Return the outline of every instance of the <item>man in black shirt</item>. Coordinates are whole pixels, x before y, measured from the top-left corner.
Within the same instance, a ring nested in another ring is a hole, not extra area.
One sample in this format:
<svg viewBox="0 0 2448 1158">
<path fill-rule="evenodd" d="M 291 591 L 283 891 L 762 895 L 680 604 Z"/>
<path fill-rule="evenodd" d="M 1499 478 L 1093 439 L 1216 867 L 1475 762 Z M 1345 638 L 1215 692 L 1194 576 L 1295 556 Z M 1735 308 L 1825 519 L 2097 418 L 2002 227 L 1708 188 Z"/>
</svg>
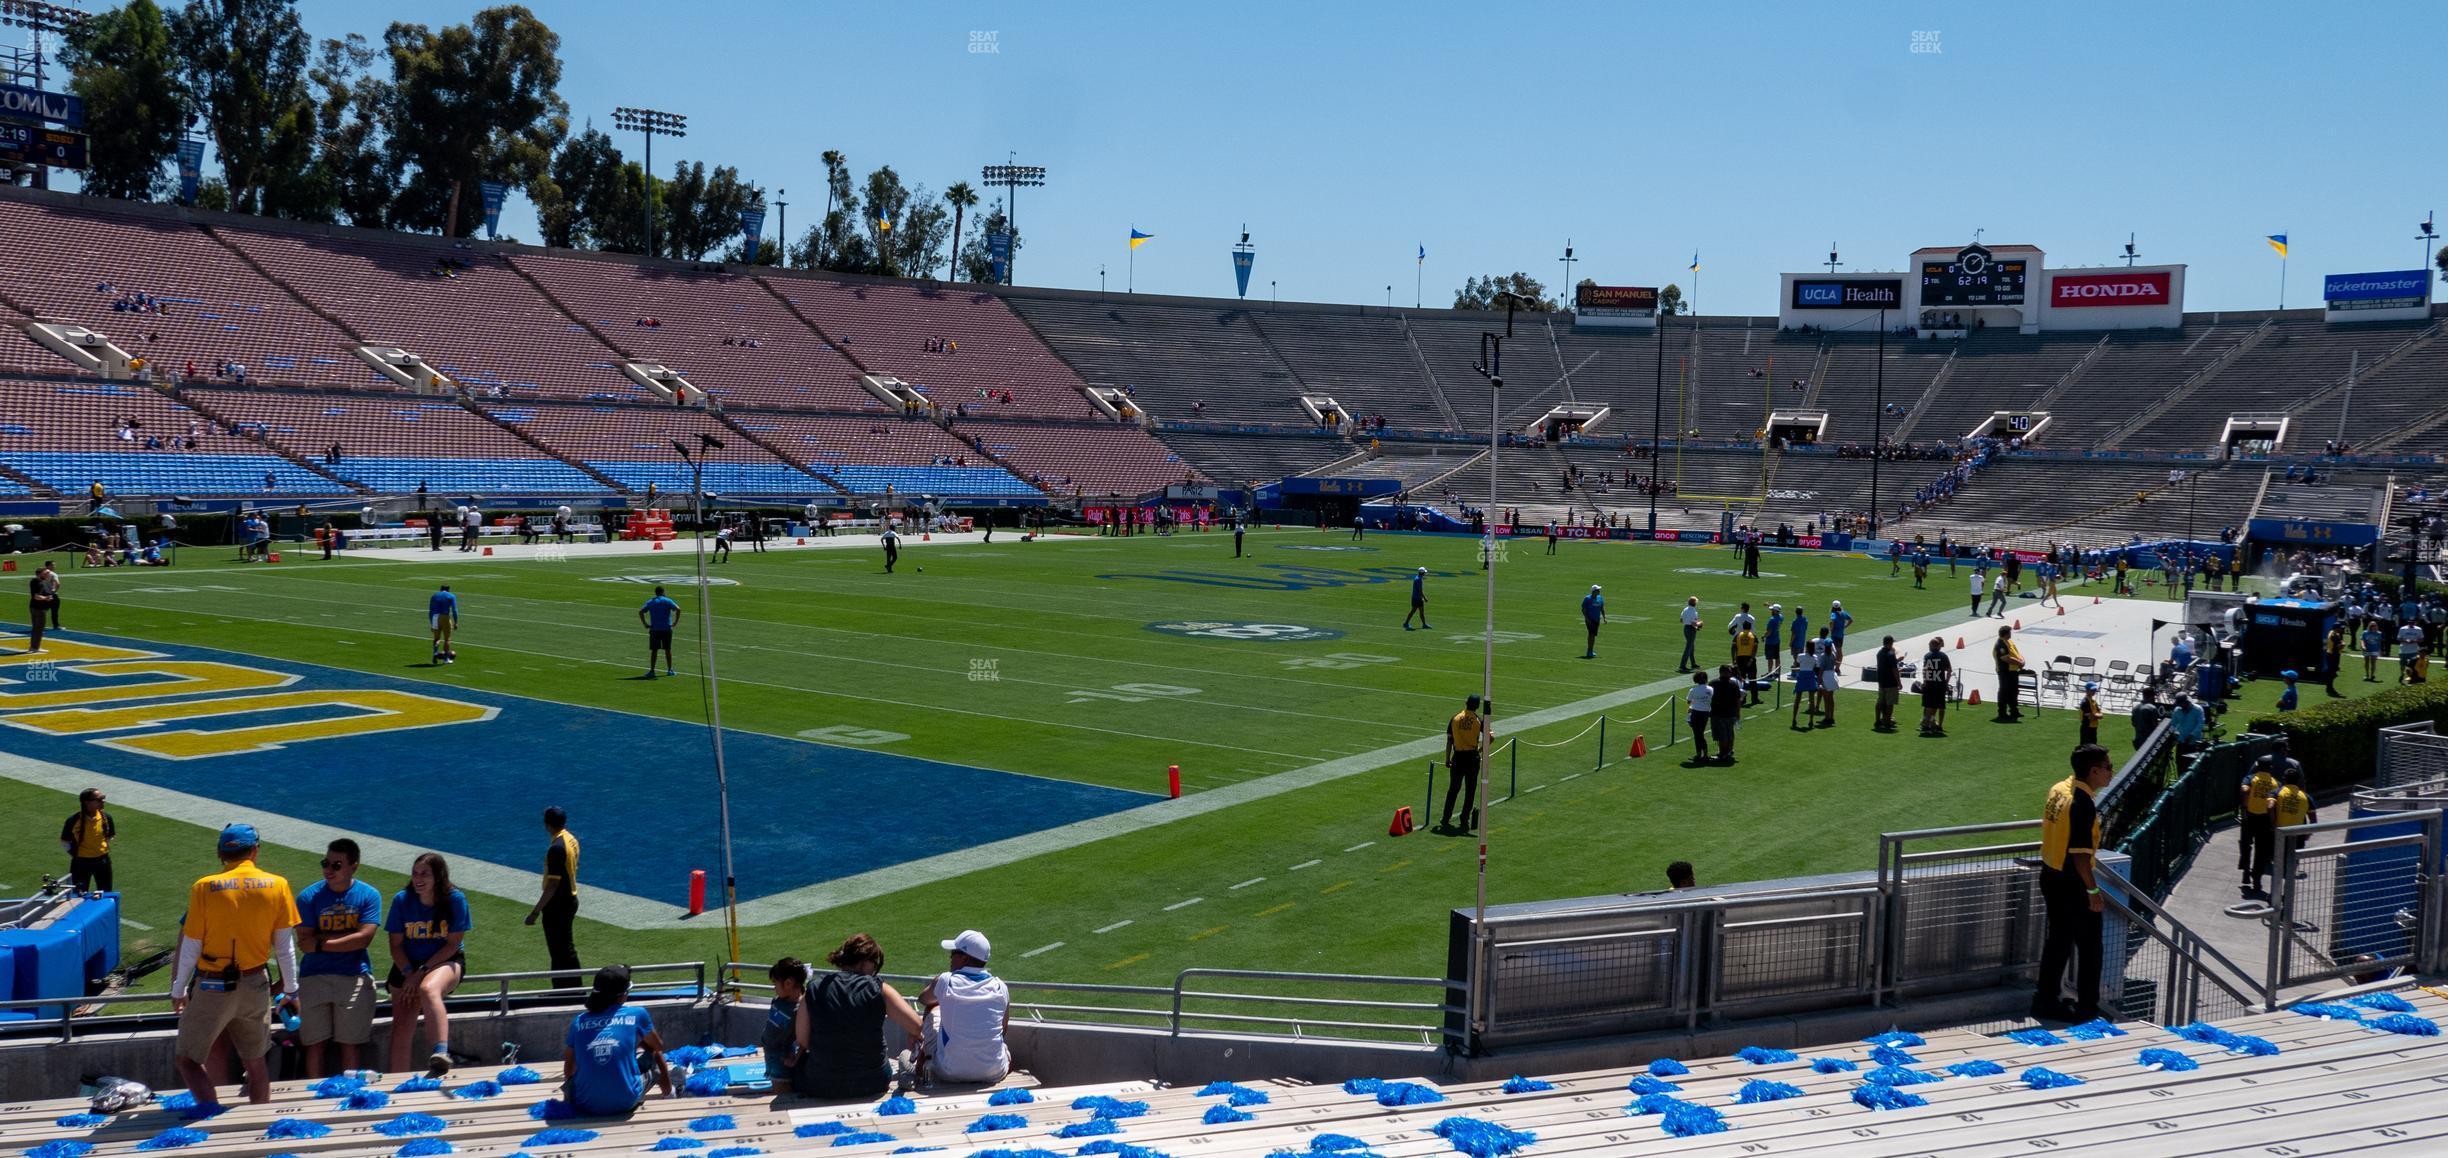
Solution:
<svg viewBox="0 0 2448 1158">
<path fill-rule="evenodd" d="M 2072 776 L 2052 787 L 2043 804 L 2040 888 L 2046 911 L 2046 933 L 2031 1014 L 2036 1019 L 2081 1022 L 2100 1016 L 2098 1005 L 2105 898 L 2094 874 L 2093 859 L 2098 849 L 2101 825 L 2092 796 L 2113 778 L 2114 766 L 2105 747 L 2083 744 L 2071 754 Z M 2069 1008 L 2062 991 L 2069 964 L 2075 967 L 2075 1001 Z"/>
<path fill-rule="evenodd" d="M 1903 688 L 1900 658 L 1896 650 L 1894 636 L 1888 635 L 1883 638 L 1883 645 L 1875 655 L 1875 677 L 1877 696 L 1874 723 L 1874 731 L 1887 732 L 1895 730 L 1894 712 Z"/>
<path fill-rule="evenodd" d="M 1710 728 L 1718 750 L 1718 763 L 1722 765 L 1734 764 L 1733 750 L 1736 729 L 1744 701 L 1744 689 L 1734 675 L 1734 668 L 1730 665 L 1720 665 L 1717 678 L 1710 683 L 1713 694 L 1710 713 Z"/>
</svg>

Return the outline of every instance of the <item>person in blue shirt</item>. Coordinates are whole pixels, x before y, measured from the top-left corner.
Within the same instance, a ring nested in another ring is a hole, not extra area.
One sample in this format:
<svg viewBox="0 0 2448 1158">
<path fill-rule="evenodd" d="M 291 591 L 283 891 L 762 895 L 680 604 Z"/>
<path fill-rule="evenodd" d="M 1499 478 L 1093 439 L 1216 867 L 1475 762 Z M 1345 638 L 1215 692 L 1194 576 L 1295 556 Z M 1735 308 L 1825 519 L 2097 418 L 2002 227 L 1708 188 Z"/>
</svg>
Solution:
<svg viewBox="0 0 2448 1158">
<path fill-rule="evenodd" d="M 2297 684 L 2299 677 L 2299 673 L 2291 668 L 2280 673 L 2281 677 L 2285 682 L 2285 686 L 2277 701 L 2276 710 L 2280 712 L 2293 712 L 2297 709 L 2299 701 Z"/>
<path fill-rule="evenodd" d="M 582 1013 L 573 1018 L 565 1040 L 563 1098 L 582 1116 L 626 1116 L 643 1103 L 651 1071 L 665 1098 L 674 1096 L 673 1082 L 660 1037 L 646 1008 L 625 1003 L 630 989 L 630 969 L 617 963 L 598 969 Z"/>
<path fill-rule="evenodd" d="M 465 895 L 451 885 L 447 861 L 437 853 L 424 852 L 413 861 L 408 886 L 393 896 L 385 923 L 393 964 L 387 982 L 393 1005 L 387 1072 L 407 1072 L 420 1016 L 433 1043 L 428 1075 L 438 1078 L 450 1070 L 446 1000 L 465 974 L 464 936 L 472 929 L 472 919 Z"/>
<path fill-rule="evenodd" d="M 1890 539 L 1888 547 L 1888 554 L 1891 565 L 1891 578 L 1900 575 L 1903 557 L 1903 545 L 1900 540 Z"/>
<path fill-rule="evenodd" d="M 1416 615 L 1420 622 L 1420 628 L 1432 630 L 1426 618 L 1424 590 L 1424 582 L 1428 570 L 1422 566 L 1417 568 L 1411 582 L 1410 608 L 1403 623 L 1404 630 L 1412 630 L 1411 618 Z"/>
<path fill-rule="evenodd" d="M 664 659 L 666 676 L 673 674 L 672 643 L 673 630 L 678 610 L 677 604 L 666 595 L 664 586 L 659 585 L 654 588 L 654 595 L 638 611 L 639 618 L 649 633 L 649 660 L 645 675 L 647 679 L 655 678 L 654 657 L 659 650 Z"/>
<path fill-rule="evenodd" d="M 1762 652 L 1767 660 L 1766 679 L 1775 680 L 1782 668 L 1782 634 L 1784 619 L 1781 604 L 1771 603 L 1761 638 Z"/>
<path fill-rule="evenodd" d="M 1853 620 L 1851 614 L 1843 609 L 1840 601 L 1832 601 L 1828 625 L 1829 636 L 1833 646 L 1834 658 L 1841 667 L 1845 649 L 1844 642 L 1847 629 Z"/>
<path fill-rule="evenodd" d="M 330 841 L 320 865 L 323 878 L 298 894 L 300 950 L 299 1041 L 304 1050 L 307 1077 L 327 1077 L 325 1042 L 337 1041 L 341 1070 L 360 1069 L 360 1049 L 370 1042 L 377 997 L 371 977 L 369 947 L 380 931 L 381 899 L 376 888 L 354 877 L 362 855 L 356 841 L 344 838 Z"/>
<path fill-rule="evenodd" d="M 446 583 L 429 598 L 429 624 L 432 642 L 431 667 L 454 662 L 453 638 L 458 622 L 457 600 Z"/>
<path fill-rule="evenodd" d="M 1595 659 L 1595 642 L 1601 626 L 1606 620 L 1605 606 L 1600 585 L 1593 584 L 1581 603 L 1581 610 L 1584 617 L 1587 634 L 1587 644 L 1583 659 Z"/>
<path fill-rule="evenodd" d="M 2176 697 L 2175 706 L 2169 717 L 2180 751 L 2198 751 L 2205 745 L 2207 716 L 2203 708 L 2188 694 L 2180 694 Z"/>
<path fill-rule="evenodd" d="M 1798 606 L 1792 619 L 1791 628 L 1791 649 L 1794 660 L 1794 668 L 1799 669 L 1811 638 L 1807 610 Z"/>
</svg>

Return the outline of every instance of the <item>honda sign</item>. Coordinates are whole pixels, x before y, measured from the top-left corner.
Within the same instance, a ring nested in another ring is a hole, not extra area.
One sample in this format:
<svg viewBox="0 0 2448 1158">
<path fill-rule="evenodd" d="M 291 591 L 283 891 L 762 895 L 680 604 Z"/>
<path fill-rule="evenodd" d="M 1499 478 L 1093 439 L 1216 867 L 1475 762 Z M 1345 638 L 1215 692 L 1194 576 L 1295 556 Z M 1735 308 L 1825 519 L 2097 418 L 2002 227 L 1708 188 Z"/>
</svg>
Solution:
<svg viewBox="0 0 2448 1158">
<path fill-rule="evenodd" d="M 2051 282 L 2050 306 L 2057 309 L 2132 306 L 2163 306 L 2171 301 L 2171 273 L 2164 271 L 2141 272 L 2129 271 L 2120 273 L 2054 275 Z"/>
</svg>

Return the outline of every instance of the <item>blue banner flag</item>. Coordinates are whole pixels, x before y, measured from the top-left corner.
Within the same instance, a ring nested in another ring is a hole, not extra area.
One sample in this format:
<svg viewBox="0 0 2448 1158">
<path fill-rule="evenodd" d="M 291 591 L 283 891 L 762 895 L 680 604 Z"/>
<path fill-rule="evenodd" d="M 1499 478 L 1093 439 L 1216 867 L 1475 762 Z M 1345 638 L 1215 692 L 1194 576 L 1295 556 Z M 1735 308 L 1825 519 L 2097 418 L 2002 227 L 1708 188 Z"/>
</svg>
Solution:
<svg viewBox="0 0 2448 1158">
<path fill-rule="evenodd" d="M 1254 250 L 1237 250 L 1232 253 L 1232 259 L 1239 297 L 1246 298 L 1254 261 Z"/>
<path fill-rule="evenodd" d="M 997 284 L 1005 283 L 1011 252 L 1011 235 L 1005 232 L 993 232 L 988 235 L 987 242 L 992 268 L 992 281 Z"/>
<path fill-rule="evenodd" d="M 754 264 L 759 260 L 761 247 L 761 230 L 765 215 L 765 209 L 760 205 L 743 210 L 741 216 L 741 223 L 746 243 L 745 248 L 747 263 Z"/>
<path fill-rule="evenodd" d="M 191 136 L 180 139 L 177 149 L 177 159 L 180 178 L 180 204 L 193 206 L 199 193 L 201 166 L 205 145 L 204 139 Z"/>
<path fill-rule="evenodd" d="M 499 219 L 509 187 L 506 183 L 494 181 L 483 181 L 480 185 L 485 225 L 489 239 L 497 239 Z"/>
</svg>

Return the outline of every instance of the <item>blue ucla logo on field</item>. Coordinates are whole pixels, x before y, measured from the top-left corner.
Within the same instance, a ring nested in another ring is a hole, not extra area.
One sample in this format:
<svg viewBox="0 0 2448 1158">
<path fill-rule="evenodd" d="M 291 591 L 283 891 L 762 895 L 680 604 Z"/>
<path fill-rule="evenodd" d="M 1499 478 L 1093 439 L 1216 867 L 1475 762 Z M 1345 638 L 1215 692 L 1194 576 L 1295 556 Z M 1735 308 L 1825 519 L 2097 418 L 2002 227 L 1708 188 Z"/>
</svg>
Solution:
<svg viewBox="0 0 2448 1158">
<path fill-rule="evenodd" d="M 1330 640 L 1342 637 L 1344 633 L 1338 630 L 1290 624 L 1217 621 L 1173 621 L 1147 624 L 1147 630 L 1191 637 L 1246 641 L 1281 642 Z"/>
</svg>

